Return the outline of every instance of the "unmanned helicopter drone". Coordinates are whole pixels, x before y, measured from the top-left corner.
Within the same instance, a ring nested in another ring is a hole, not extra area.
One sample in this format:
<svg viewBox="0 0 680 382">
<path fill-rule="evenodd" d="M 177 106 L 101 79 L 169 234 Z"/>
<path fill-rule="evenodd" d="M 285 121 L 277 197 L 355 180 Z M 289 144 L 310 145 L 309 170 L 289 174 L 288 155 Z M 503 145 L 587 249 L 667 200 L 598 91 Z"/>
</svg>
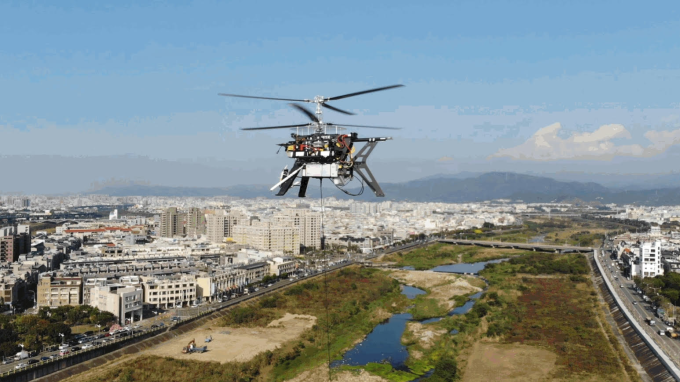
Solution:
<svg viewBox="0 0 680 382">
<path fill-rule="evenodd" d="M 298 197 L 305 197 L 310 178 L 320 179 L 329 178 L 341 190 L 349 195 L 358 196 L 363 192 L 364 181 L 377 197 L 384 197 L 385 195 L 367 165 L 366 160 L 379 142 L 393 139 L 388 137 L 359 138 L 358 134 L 354 132 L 348 134 L 338 133 L 342 126 L 351 127 L 397 130 L 401 128 L 377 126 L 338 124 L 324 122 L 322 107 L 349 115 L 355 114 L 327 104 L 328 102 L 364 94 L 401 87 L 405 85 L 393 85 L 332 97 L 317 96 L 312 99 L 295 99 L 264 97 L 218 93 L 222 96 L 313 103 L 317 104 L 315 114 L 299 104 L 293 103 L 289 104 L 307 116 L 312 121 L 304 124 L 248 128 L 244 128 L 240 130 L 260 130 L 294 128 L 297 132 L 291 134 L 293 140 L 278 145 L 284 148 L 288 156 L 296 160 L 290 171 L 287 166 L 283 169 L 279 182 L 272 187 L 271 192 L 278 188 L 277 196 L 284 196 L 292 186 L 299 185 Z M 343 189 L 357 174 L 362 185 L 360 193 L 354 195 Z M 360 142 L 365 143 L 356 154 L 354 144 Z M 306 129 L 307 134 L 300 134 L 300 129 Z M 300 179 L 299 184 L 294 182 L 299 175 Z M 335 133 L 328 132 L 335 127 Z"/>
</svg>

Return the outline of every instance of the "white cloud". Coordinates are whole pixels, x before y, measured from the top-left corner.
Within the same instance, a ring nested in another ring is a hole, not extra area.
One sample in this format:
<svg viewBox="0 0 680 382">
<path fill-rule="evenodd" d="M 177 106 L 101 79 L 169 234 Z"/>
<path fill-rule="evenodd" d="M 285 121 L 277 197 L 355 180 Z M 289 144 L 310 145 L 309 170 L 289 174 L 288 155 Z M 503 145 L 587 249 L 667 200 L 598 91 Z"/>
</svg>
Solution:
<svg viewBox="0 0 680 382">
<path fill-rule="evenodd" d="M 672 131 L 648 131 L 644 136 L 652 143 L 646 147 L 637 144 L 627 145 L 618 145 L 611 141 L 618 138 L 631 139 L 631 134 L 623 125 L 617 124 L 603 125 L 593 132 L 580 133 L 576 132 L 566 139 L 559 137 L 558 134 L 562 128 L 561 123 L 554 123 L 537 131 L 525 142 L 518 146 L 499 150 L 488 158 L 499 157 L 507 157 L 520 160 L 545 161 L 564 160 L 610 160 L 616 156 L 637 157 L 651 157 L 662 153 L 672 146 L 680 143 L 680 129 Z"/>
</svg>

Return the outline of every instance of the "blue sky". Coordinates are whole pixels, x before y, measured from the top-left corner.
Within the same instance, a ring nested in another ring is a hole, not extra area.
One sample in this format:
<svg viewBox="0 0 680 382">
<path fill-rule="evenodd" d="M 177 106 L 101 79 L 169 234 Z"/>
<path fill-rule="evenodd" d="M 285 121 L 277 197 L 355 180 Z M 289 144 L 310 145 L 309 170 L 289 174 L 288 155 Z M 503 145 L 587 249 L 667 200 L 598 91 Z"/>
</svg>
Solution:
<svg viewBox="0 0 680 382">
<path fill-rule="evenodd" d="M 237 128 L 305 120 L 282 103 L 218 98 L 217 92 L 308 98 L 318 94 L 329 96 L 397 83 L 406 84 L 405 88 L 338 101 L 335 106 L 359 112 L 358 116 L 348 117 L 329 112 L 326 120 L 346 123 L 405 126 L 404 130 L 394 133 L 395 140 L 376 150 L 374 161 L 385 169 L 385 178 L 394 181 L 440 172 L 505 170 L 556 172 L 581 170 L 586 162 L 595 171 L 618 173 L 635 166 L 652 166 L 658 172 L 672 171 L 680 136 L 680 78 L 680 2 L 573 1 L 445 1 L 439 2 L 387 1 L 327 3 L 293 2 L 110 2 L 61 1 L 57 2 L 4 2 L 0 4 L 0 139 L 8 143 L 0 155 L 60 155 L 64 156 L 137 155 L 160 160 L 199 161 L 278 172 L 286 158 L 253 147 L 269 146 L 287 137 L 288 132 L 242 133 Z M 573 140 L 611 124 L 622 125 L 629 135 L 606 130 L 591 144 L 574 149 L 596 153 L 585 158 L 571 153 Z M 562 156 L 514 155 L 533 150 L 532 142 L 547 140 Z M 556 135 L 546 138 L 533 136 L 542 129 L 559 122 Z M 410 162 L 408 171 L 389 170 L 389 162 Z M 638 143 L 643 150 L 610 149 L 607 145 L 627 147 Z M 658 150 L 644 149 L 661 141 L 670 141 Z M 669 132 L 655 140 L 649 131 Z"/>
</svg>

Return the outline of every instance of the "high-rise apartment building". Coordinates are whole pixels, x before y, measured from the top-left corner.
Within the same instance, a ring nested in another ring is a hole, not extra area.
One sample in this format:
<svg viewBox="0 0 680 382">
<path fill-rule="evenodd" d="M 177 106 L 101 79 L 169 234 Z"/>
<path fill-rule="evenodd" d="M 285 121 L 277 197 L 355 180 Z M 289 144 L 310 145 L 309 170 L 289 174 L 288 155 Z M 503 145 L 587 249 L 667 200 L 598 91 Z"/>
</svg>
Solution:
<svg viewBox="0 0 680 382">
<path fill-rule="evenodd" d="M 206 224 L 207 226 L 206 231 L 208 240 L 215 243 L 222 243 L 227 238 L 233 237 L 234 233 L 234 227 L 240 224 L 250 225 L 248 224 L 247 216 L 246 216 L 240 212 L 234 211 L 218 210 L 213 213 L 206 215 Z"/>
<path fill-rule="evenodd" d="M 645 242 L 640 245 L 640 263 L 641 263 L 639 276 L 642 278 L 649 277 L 653 277 L 664 274 L 664 269 L 661 260 L 661 241 L 654 241 L 652 242 Z"/>
<path fill-rule="evenodd" d="M 251 226 L 237 225 L 234 229 L 234 240 L 238 243 L 251 246 L 256 249 L 264 251 L 278 252 L 286 254 L 292 254 L 296 255 L 300 253 L 300 239 L 299 228 L 289 223 L 279 222 L 259 222 Z"/>
<path fill-rule="evenodd" d="M 275 218 L 277 221 L 282 223 L 288 221 L 293 227 L 297 227 L 299 229 L 300 239 L 300 244 L 305 248 L 310 248 L 319 249 L 321 246 L 321 214 L 307 209 L 299 208 L 286 210 Z"/>
<path fill-rule="evenodd" d="M 159 228 L 161 237 L 173 237 L 177 235 L 181 235 L 183 232 L 183 223 L 180 219 L 182 218 L 176 207 L 171 207 L 162 212 L 160 220 Z"/>
<path fill-rule="evenodd" d="M 31 248 L 31 239 L 29 225 L 20 225 L 16 227 L 11 226 L 0 228 L 0 263 L 5 263 L 14 262 L 18 260 L 19 255 L 29 253 Z"/>
<path fill-rule="evenodd" d="M 202 235 L 206 234 L 206 220 L 205 215 L 202 209 L 196 208 L 190 208 L 186 215 L 186 221 L 185 226 L 186 234 L 190 236 L 195 236 Z"/>
</svg>

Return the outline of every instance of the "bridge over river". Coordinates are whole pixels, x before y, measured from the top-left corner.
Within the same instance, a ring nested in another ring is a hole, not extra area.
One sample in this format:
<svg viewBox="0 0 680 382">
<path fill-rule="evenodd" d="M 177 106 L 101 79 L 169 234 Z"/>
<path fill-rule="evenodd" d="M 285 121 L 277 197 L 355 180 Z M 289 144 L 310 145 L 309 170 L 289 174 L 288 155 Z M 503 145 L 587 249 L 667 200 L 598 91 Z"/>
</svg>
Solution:
<svg viewBox="0 0 680 382">
<path fill-rule="evenodd" d="M 593 251 L 593 247 L 586 247 L 562 245 L 553 245 L 537 243 L 516 243 L 496 241 L 469 240 L 451 239 L 439 239 L 438 242 L 456 245 L 467 245 L 488 247 L 495 248 L 517 249 L 543 252 L 566 253 L 588 253 Z"/>
</svg>

